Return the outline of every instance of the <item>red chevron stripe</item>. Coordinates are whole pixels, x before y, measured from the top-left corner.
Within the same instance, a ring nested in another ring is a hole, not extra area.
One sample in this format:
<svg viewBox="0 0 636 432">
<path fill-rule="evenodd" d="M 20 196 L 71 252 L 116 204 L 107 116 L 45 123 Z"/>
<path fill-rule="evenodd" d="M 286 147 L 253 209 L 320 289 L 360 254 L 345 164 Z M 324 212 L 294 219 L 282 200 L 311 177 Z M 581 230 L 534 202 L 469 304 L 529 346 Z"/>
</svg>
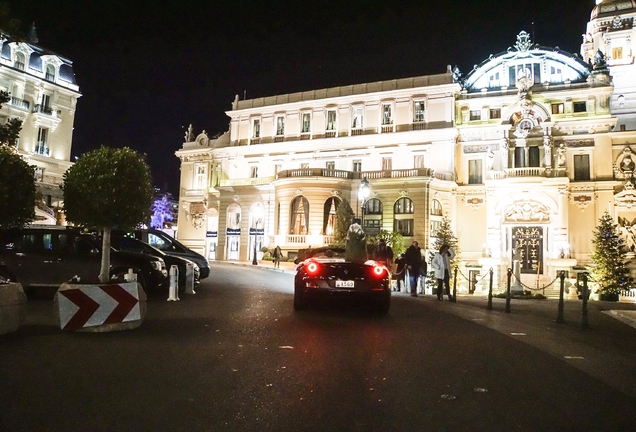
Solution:
<svg viewBox="0 0 636 432">
<path fill-rule="evenodd" d="M 59 293 L 67 298 L 72 302 L 79 307 L 79 309 L 62 329 L 74 330 L 83 328 L 86 323 L 99 307 L 99 304 L 84 293 L 79 289 L 71 289 L 67 290 L 61 291 Z"/>
<path fill-rule="evenodd" d="M 134 306 L 138 303 L 138 299 L 136 298 L 118 284 L 101 286 L 99 287 L 119 303 L 104 322 L 103 324 L 121 323 L 128 315 Z"/>
</svg>

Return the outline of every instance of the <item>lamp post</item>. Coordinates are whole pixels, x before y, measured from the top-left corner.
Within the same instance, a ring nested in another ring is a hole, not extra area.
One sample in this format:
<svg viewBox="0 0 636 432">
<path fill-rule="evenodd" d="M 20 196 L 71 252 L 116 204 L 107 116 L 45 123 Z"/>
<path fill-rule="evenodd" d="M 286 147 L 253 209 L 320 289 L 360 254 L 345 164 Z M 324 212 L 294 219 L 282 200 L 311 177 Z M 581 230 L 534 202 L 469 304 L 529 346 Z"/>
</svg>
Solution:
<svg viewBox="0 0 636 432">
<path fill-rule="evenodd" d="M 257 254 L 257 244 L 258 230 L 259 224 L 262 220 L 262 212 L 260 207 L 256 207 L 254 210 L 254 241 L 253 256 L 252 265 L 258 265 Z"/>
<path fill-rule="evenodd" d="M 364 205 L 366 200 L 369 196 L 371 191 L 369 183 L 365 176 L 360 183 L 358 191 L 358 198 L 361 203 L 362 221 L 362 227 L 364 231 Z"/>
</svg>

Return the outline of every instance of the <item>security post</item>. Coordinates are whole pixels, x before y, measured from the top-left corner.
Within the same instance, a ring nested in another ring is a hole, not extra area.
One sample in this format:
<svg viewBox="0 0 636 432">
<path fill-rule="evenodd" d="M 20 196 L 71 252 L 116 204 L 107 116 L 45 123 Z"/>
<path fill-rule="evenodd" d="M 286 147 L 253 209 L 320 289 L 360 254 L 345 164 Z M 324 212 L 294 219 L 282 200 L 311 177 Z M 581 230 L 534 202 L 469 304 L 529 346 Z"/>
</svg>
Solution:
<svg viewBox="0 0 636 432">
<path fill-rule="evenodd" d="M 488 303 L 487 309 L 489 310 L 493 310 L 492 299 L 493 279 L 493 268 L 491 267 L 489 271 L 490 279 L 489 284 Z"/>
<path fill-rule="evenodd" d="M 179 271 L 177 265 L 172 265 L 169 272 L 170 281 L 169 290 L 169 296 L 167 301 L 179 301 L 178 291 L 178 287 Z"/>
<path fill-rule="evenodd" d="M 454 276 L 453 291 L 452 302 L 456 302 L 456 291 L 457 279 L 458 267 L 456 266 L 454 270 Z"/>
<path fill-rule="evenodd" d="M 189 261 L 186 265 L 186 272 L 185 289 L 184 294 L 196 294 L 194 290 L 194 264 L 190 262 Z"/>
<path fill-rule="evenodd" d="M 558 311 L 558 316 L 556 322 L 559 323 L 563 323 L 565 322 L 564 317 L 564 287 L 565 275 L 565 271 L 561 271 L 559 275 L 560 281 L 560 291 Z"/>
<path fill-rule="evenodd" d="M 588 283 L 587 285 L 588 280 L 587 275 L 585 271 L 582 275 L 583 287 L 582 320 L 581 324 L 582 328 L 589 328 L 588 319 Z"/>
<path fill-rule="evenodd" d="M 506 314 L 511 312 L 510 308 L 511 294 L 511 285 L 512 269 L 508 267 L 507 274 L 507 284 L 506 299 L 505 310 Z"/>
</svg>

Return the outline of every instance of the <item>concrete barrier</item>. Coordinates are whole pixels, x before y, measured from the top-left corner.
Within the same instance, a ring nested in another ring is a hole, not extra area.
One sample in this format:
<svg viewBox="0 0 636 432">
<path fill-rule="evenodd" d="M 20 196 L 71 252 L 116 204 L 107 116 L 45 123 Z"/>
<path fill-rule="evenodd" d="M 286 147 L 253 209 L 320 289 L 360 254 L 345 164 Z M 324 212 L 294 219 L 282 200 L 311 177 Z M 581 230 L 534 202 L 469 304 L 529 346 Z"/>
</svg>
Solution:
<svg viewBox="0 0 636 432">
<path fill-rule="evenodd" d="M 27 298 L 20 283 L 4 283 L 0 285 L 0 334 L 4 334 L 16 331 L 24 322 L 26 317 Z"/>
<path fill-rule="evenodd" d="M 59 289 L 55 296 L 55 308 L 58 322 L 61 329 L 88 332 L 105 332 L 127 330 L 139 327 L 145 318 L 147 298 L 143 288 L 136 282 L 127 282 L 125 283 L 97 284 L 76 284 L 64 283 Z"/>
</svg>

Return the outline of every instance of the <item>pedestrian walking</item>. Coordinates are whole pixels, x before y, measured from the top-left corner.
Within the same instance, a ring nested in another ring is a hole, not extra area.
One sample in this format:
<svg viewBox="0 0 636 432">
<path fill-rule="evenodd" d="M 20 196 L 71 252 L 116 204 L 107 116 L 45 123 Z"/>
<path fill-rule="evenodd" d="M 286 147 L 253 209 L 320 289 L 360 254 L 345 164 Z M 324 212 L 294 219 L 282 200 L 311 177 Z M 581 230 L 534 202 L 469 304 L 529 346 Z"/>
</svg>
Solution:
<svg viewBox="0 0 636 432">
<path fill-rule="evenodd" d="M 425 294 L 427 276 L 428 266 L 424 255 L 424 257 L 422 260 L 422 265 L 419 278 L 419 285 L 420 287 L 419 294 Z"/>
<path fill-rule="evenodd" d="M 390 270 L 392 266 L 393 260 L 393 256 L 394 256 L 392 248 L 386 244 L 386 239 L 379 239 L 378 243 L 375 248 L 373 254 L 373 259 L 378 262 L 382 263 L 384 265 Z"/>
<path fill-rule="evenodd" d="M 422 259 L 421 250 L 417 241 L 414 241 L 410 247 L 406 250 L 405 254 L 405 258 L 408 271 L 409 275 L 409 284 L 411 292 L 411 296 L 418 297 L 417 290 L 418 282 L 422 266 Z"/>
<path fill-rule="evenodd" d="M 282 257 L 282 252 L 281 248 L 277 245 L 274 249 L 273 254 L 274 268 L 280 268 L 280 261 Z"/>
<path fill-rule="evenodd" d="M 404 287 L 406 293 L 405 281 L 406 271 L 406 261 L 403 254 L 399 254 L 395 261 L 396 268 L 394 276 L 396 280 L 396 288 L 394 288 L 394 292 L 395 291 L 401 292 L 401 287 Z"/>
<path fill-rule="evenodd" d="M 451 261 L 455 255 L 454 250 L 444 243 L 434 257 L 431 264 L 434 270 L 437 283 L 437 294 L 438 300 L 443 301 L 443 289 L 446 288 L 449 299 L 449 301 L 452 301 L 451 293 L 449 284 Z"/>
</svg>

